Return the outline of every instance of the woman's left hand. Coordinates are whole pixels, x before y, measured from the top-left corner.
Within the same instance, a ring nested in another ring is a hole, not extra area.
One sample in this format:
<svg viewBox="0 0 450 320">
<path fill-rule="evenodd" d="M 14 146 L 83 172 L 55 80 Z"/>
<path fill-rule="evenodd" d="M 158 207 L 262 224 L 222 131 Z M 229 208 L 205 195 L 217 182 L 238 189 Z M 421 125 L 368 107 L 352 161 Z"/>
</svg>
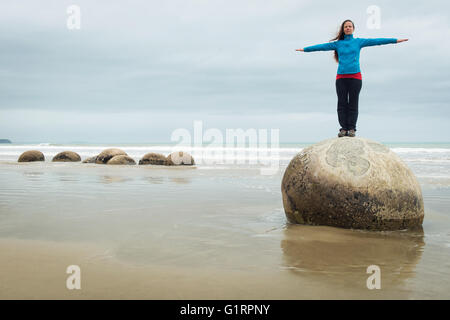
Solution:
<svg viewBox="0 0 450 320">
<path fill-rule="evenodd" d="M 397 39 L 397 43 L 404 42 L 404 41 L 408 41 L 408 39 Z"/>
</svg>

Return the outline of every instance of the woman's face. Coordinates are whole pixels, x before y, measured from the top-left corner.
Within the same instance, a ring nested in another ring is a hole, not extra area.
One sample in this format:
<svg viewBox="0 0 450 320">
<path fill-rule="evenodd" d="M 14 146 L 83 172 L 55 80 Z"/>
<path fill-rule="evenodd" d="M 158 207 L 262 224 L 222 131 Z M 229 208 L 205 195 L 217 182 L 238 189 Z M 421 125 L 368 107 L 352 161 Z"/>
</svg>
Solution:
<svg viewBox="0 0 450 320">
<path fill-rule="evenodd" d="M 348 21 L 346 23 L 345 21 L 344 28 L 344 33 L 345 35 L 349 35 L 353 33 L 354 30 L 352 22 Z"/>
</svg>

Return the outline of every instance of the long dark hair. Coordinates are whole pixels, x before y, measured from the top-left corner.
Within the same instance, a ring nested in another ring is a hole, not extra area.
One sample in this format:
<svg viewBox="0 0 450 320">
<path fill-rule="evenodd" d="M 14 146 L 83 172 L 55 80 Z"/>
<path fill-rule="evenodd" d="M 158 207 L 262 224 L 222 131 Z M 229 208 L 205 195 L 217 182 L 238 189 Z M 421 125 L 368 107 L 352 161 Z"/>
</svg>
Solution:
<svg viewBox="0 0 450 320">
<path fill-rule="evenodd" d="M 355 29 L 354 23 L 351 20 L 347 19 L 342 23 L 340 28 L 335 38 L 331 39 L 330 41 L 340 40 L 344 40 L 344 34 L 345 36 L 344 29 L 344 24 L 347 22 L 351 22 L 353 26 L 353 29 Z M 337 63 L 339 62 L 338 55 L 337 51 L 335 49 L 334 53 L 334 57 Z"/>
</svg>

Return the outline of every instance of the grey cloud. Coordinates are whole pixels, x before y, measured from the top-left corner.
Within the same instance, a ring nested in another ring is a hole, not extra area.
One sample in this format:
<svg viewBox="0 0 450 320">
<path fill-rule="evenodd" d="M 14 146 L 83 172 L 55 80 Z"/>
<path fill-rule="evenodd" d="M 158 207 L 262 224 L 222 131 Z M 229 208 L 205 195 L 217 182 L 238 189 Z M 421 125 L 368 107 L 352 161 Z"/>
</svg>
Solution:
<svg viewBox="0 0 450 320">
<path fill-rule="evenodd" d="M 400 117 L 405 114 L 418 117 L 450 117 L 448 76 L 450 47 L 446 40 L 450 34 L 447 3 L 439 1 L 420 2 L 413 4 L 409 1 L 378 1 L 382 15 L 382 29 L 370 30 L 365 26 L 367 6 L 374 4 L 370 1 L 355 2 L 345 6 L 333 1 L 207 1 L 77 1 L 82 10 L 82 30 L 70 31 L 65 28 L 66 8 L 72 1 L 42 1 L 5 1 L 0 4 L 0 27 L 8 32 L 0 33 L 0 111 L 21 110 L 73 111 L 83 113 L 114 112 L 189 111 L 199 114 L 225 116 L 248 114 L 286 114 L 312 112 L 335 113 L 336 103 L 334 80 L 337 67 L 331 52 L 299 53 L 295 49 L 329 40 L 342 20 L 349 17 L 356 22 L 356 37 L 407 37 L 411 40 L 403 44 L 366 48 L 361 51 L 361 65 L 363 76 L 363 88 L 360 105 L 362 112 L 378 117 L 385 115 Z"/>
</svg>

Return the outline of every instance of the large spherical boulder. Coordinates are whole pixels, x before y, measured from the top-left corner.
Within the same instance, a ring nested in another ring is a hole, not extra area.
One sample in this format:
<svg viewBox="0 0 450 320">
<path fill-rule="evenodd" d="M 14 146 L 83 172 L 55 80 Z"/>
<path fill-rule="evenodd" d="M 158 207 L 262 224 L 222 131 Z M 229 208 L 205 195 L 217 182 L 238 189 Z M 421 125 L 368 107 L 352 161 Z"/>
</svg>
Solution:
<svg viewBox="0 0 450 320">
<path fill-rule="evenodd" d="M 172 153 L 167 156 L 167 165 L 171 166 L 174 165 L 194 165 L 195 163 L 194 159 L 193 158 L 189 153 L 181 151 L 177 151 Z"/>
<path fill-rule="evenodd" d="M 76 162 L 81 161 L 81 157 L 76 153 L 71 151 L 63 151 L 54 156 L 52 160 L 54 162 Z"/>
<path fill-rule="evenodd" d="M 114 148 L 110 148 L 104 150 L 97 156 L 96 161 L 97 164 L 105 164 L 112 158 L 117 155 L 127 155 L 127 153 L 120 149 Z"/>
<path fill-rule="evenodd" d="M 148 153 L 144 155 L 140 161 L 139 159 L 139 165 L 166 165 L 167 161 L 167 157 L 162 154 L 156 153 Z"/>
<path fill-rule="evenodd" d="M 136 164 L 135 160 L 130 157 L 126 155 L 118 155 L 113 157 L 106 163 L 109 165 L 134 165 Z"/>
<path fill-rule="evenodd" d="M 285 213 L 289 222 L 304 224 L 333 226 L 346 228 L 384 230 L 397 230 L 421 226 L 424 216 L 424 205 L 420 186 L 412 172 L 395 153 L 383 145 L 367 139 L 345 137 L 326 140 L 306 148 L 292 159 L 285 171 L 282 183 L 282 194 Z"/>
<path fill-rule="evenodd" d="M 44 157 L 43 153 L 37 150 L 30 150 L 22 153 L 19 157 L 18 162 L 24 162 L 41 161 L 45 161 L 45 157 Z"/>
</svg>

